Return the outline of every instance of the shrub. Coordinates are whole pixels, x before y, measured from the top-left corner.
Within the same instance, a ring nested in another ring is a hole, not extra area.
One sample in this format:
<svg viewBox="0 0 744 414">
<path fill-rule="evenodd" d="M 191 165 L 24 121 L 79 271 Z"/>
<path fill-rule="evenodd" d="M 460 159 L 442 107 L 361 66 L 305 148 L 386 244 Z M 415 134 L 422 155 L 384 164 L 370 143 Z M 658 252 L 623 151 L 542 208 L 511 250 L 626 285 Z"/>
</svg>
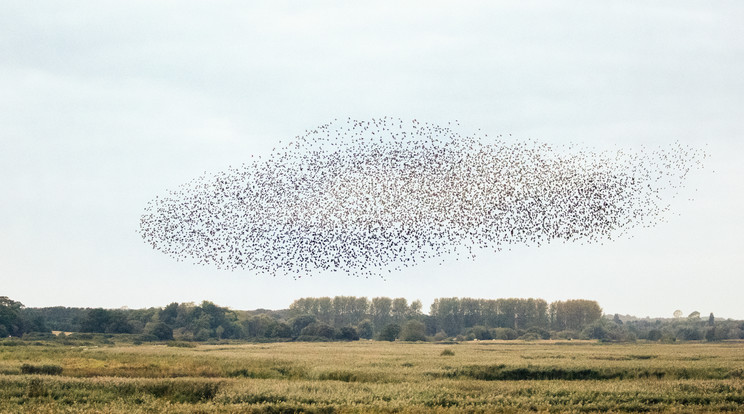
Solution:
<svg viewBox="0 0 744 414">
<path fill-rule="evenodd" d="M 532 341 L 540 339 L 540 338 L 537 334 L 532 332 L 528 332 L 518 338 L 518 339 L 526 341 Z"/>
<path fill-rule="evenodd" d="M 173 329 L 165 323 L 161 322 L 156 323 L 148 323 L 145 328 L 145 333 L 154 337 L 158 340 L 173 340 Z"/>
<path fill-rule="evenodd" d="M 682 340 L 701 340 L 703 337 L 701 333 L 698 329 L 691 327 L 683 327 L 678 329 L 676 333 L 676 338 Z"/>
<path fill-rule="evenodd" d="M 439 330 L 434 336 L 434 340 L 437 341 L 442 341 L 447 339 L 448 337 L 446 333 L 442 330 Z"/>
<path fill-rule="evenodd" d="M 488 340 L 493 339 L 492 331 L 484 326 L 476 325 L 478 326 L 474 326 L 468 330 L 468 337 L 472 337 L 473 339 L 484 340 Z"/>
<path fill-rule="evenodd" d="M 392 323 L 385 326 L 379 334 L 377 339 L 384 341 L 395 341 L 400 333 L 401 329 L 400 325 Z"/>
<path fill-rule="evenodd" d="M 308 314 L 303 314 L 305 315 L 300 315 L 294 318 L 289 322 L 295 335 L 300 335 L 302 330 L 309 325 L 317 322 L 316 316 Z"/>
<path fill-rule="evenodd" d="M 540 339 L 547 340 L 551 338 L 550 332 L 544 329 L 537 327 L 532 327 L 527 330 L 527 334 L 534 334 Z"/>
<path fill-rule="evenodd" d="M 201 328 L 194 336 L 194 340 L 199 341 L 206 341 L 213 337 L 214 333 L 210 330 L 205 328 Z"/>
<path fill-rule="evenodd" d="M 189 403 L 193 404 L 199 402 L 212 400 L 217 393 L 219 387 L 218 383 L 203 381 L 164 381 L 145 384 L 142 388 L 144 392 L 158 398 L 162 398 L 177 403 Z"/>
<path fill-rule="evenodd" d="M 43 365 L 37 366 L 29 364 L 23 364 L 21 367 L 21 374 L 31 374 L 54 375 L 60 375 L 63 370 L 61 366 L 55 365 Z"/>
<path fill-rule="evenodd" d="M 328 339 L 333 339 L 336 335 L 336 330 L 331 326 L 322 322 L 316 322 L 310 324 L 301 330 L 301 337 L 322 337 Z"/>
<path fill-rule="evenodd" d="M 140 344 L 143 342 L 151 342 L 158 341 L 158 337 L 154 335 L 150 334 L 144 334 L 137 336 L 134 341 L 135 342 L 139 342 Z"/>
<path fill-rule="evenodd" d="M 339 329 L 337 333 L 336 338 L 340 340 L 353 341 L 359 340 L 359 335 L 356 329 L 352 327 L 348 326 L 347 327 L 343 327 Z"/>
<path fill-rule="evenodd" d="M 440 354 L 440 356 L 453 356 L 456 354 L 451 349 L 447 348 L 445 348 Z"/>
<path fill-rule="evenodd" d="M 191 348 L 195 348 L 197 345 L 193 343 L 189 342 L 181 341 L 170 341 L 166 343 L 166 346 L 170 347 Z"/>
<path fill-rule="evenodd" d="M 511 328 L 495 328 L 491 330 L 491 335 L 493 339 L 506 340 L 515 340 L 518 336 L 518 332 Z"/>
<path fill-rule="evenodd" d="M 27 393 L 28 397 L 33 398 L 37 398 L 45 396 L 48 394 L 48 391 L 42 380 L 38 378 L 34 378 L 29 381 L 27 388 Z"/>
<path fill-rule="evenodd" d="M 27 333 L 23 334 L 22 338 L 27 341 L 34 340 L 56 340 L 57 336 L 51 333 L 47 332 L 29 332 L 31 333 Z"/>
<path fill-rule="evenodd" d="M 650 341 L 657 341 L 661 340 L 662 336 L 662 334 L 661 330 L 657 329 L 652 329 L 650 330 L 649 330 L 646 336 L 646 339 Z"/>
<path fill-rule="evenodd" d="M 400 337 L 403 341 L 409 341 L 413 342 L 418 341 L 425 341 L 426 339 L 425 330 L 426 328 L 424 323 L 420 321 L 416 320 L 410 320 L 403 326 L 401 330 Z"/>
<path fill-rule="evenodd" d="M 277 322 L 271 326 L 267 333 L 267 336 L 273 338 L 290 338 L 293 336 L 293 332 L 292 328 L 289 324 L 282 322 Z"/>
<path fill-rule="evenodd" d="M 322 336 L 306 335 L 301 335 L 295 339 L 296 341 L 301 342 L 330 342 L 331 338 L 326 337 Z"/>
<path fill-rule="evenodd" d="M 366 339 L 371 339 L 374 334 L 373 324 L 369 319 L 365 319 L 357 326 L 357 330 L 360 337 Z"/>
</svg>

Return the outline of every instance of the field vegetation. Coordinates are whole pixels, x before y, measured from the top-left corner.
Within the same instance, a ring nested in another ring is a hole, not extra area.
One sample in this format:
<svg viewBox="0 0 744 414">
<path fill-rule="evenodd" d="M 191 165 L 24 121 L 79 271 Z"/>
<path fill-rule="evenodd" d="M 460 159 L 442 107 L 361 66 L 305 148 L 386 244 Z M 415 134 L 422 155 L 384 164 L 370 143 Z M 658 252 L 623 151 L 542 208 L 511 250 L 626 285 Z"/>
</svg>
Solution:
<svg viewBox="0 0 744 414">
<path fill-rule="evenodd" d="M 409 302 L 404 298 L 335 296 L 337 297 L 302 298 L 293 302 L 288 309 L 243 311 L 226 308 L 205 300 L 201 303 L 173 303 L 161 308 L 135 309 L 69 308 L 64 307 L 28 308 L 6 297 L 0 297 L 0 337 L 41 337 L 54 331 L 75 332 L 82 334 L 132 334 L 142 343 L 168 340 L 203 342 L 226 340 L 270 341 L 350 341 L 362 339 L 418 341 L 465 340 L 485 340 L 594 339 L 625 342 L 640 339 L 652 341 L 703 340 L 711 342 L 734 339 L 744 339 L 744 321 L 718 319 L 711 313 L 708 318 L 702 318 L 699 312 L 692 312 L 686 319 L 679 310 L 674 318 L 641 319 L 626 315 L 603 315 L 598 302 L 589 300 L 571 300 L 548 303 L 541 299 L 508 298 L 504 299 L 440 298 L 434 300 L 428 313 L 424 313 L 420 301 Z"/>
<path fill-rule="evenodd" d="M 634 343 L 600 343 L 596 341 L 479 341 L 439 343 L 394 341 L 235 343 L 200 344 L 172 342 L 135 344 L 128 336 L 94 335 L 81 339 L 67 338 L 68 342 L 12 339 L 0 340 L 0 412 L 26 413 L 69 412 L 151 413 L 336 412 L 628 412 L 668 411 L 673 412 L 744 412 L 744 342 L 689 342 L 669 344 L 641 341 Z"/>
</svg>

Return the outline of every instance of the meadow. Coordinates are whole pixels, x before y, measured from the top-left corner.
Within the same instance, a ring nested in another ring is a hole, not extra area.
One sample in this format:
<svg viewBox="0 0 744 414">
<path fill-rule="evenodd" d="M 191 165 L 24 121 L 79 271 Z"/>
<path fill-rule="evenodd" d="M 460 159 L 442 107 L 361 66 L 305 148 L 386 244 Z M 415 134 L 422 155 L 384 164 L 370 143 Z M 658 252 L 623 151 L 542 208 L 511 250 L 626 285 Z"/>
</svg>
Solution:
<svg viewBox="0 0 744 414">
<path fill-rule="evenodd" d="M 203 344 L 184 343 L 142 344 L 119 342 L 115 338 L 104 343 L 93 341 L 72 343 L 0 340 L 0 413 L 74 413 L 95 412 L 118 413 L 280 413 L 433 412 L 744 412 L 744 342 L 699 343 L 601 343 L 590 341 L 491 341 L 448 343 L 412 343 L 371 341 L 312 343 L 233 343 Z"/>
</svg>

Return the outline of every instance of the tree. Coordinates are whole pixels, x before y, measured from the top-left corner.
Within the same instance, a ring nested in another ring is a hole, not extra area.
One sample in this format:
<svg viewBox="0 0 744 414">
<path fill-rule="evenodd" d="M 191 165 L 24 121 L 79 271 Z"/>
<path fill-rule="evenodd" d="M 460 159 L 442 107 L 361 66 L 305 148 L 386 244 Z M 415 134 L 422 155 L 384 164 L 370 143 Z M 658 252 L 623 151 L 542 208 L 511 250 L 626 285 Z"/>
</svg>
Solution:
<svg viewBox="0 0 744 414">
<path fill-rule="evenodd" d="M 469 329 L 468 334 L 468 338 L 480 340 L 489 340 L 494 338 L 490 330 L 484 326 L 480 325 L 476 325 Z"/>
<path fill-rule="evenodd" d="M 597 302 L 588 300 L 569 300 L 555 302 L 551 304 L 551 313 L 553 317 L 554 330 L 572 330 L 579 331 L 600 319 L 602 315 L 602 311 Z"/>
<path fill-rule="evenodd" d="M 378 339 L 384 341 L 395 341 L 400 333 L 401 329 L 400 325 L 393 323 L 389 323 L 381 330 L 379 334 Z"/>
<path fill-rule="evenodd" d="M 289 324 L 282 322 L 276 322 L 271 328 L 267 334 L 267 337 L 276 338 L 291 338 L 293 333 L 292 328 Z"/>
<path fill-rule="evenodd" d="M 332 323 L 333 309 L 332 299 L 329 297 L 322 297 L 317 299 L 318 309 L 318 319 L 327 324 Z"/>
<path fill-rule="evenodd" d="M 471 298 L 463 298 L 459 300 L 459 309 L 462 316 L 462 325 L 459 330 L 472 327 L 481 323 L 481 307 L 480 300 Z"/>
<path fill-rule="evenodd" d="M 346 326 L 339 329 L 337 332 L 336 338 L 340 340 L 351 341 L 355 341 L 360 339 L 359 335 L 357 332 L 357 330 L 350 326 Z"/>
<path fill-rule="evenodd" d="M 392 321 L 398 324 L 402 323 L 406 318 L 409 310 L 407 300 L 404 298 L 395 298 L 392 303 L 392 307 L 391 311 Z"/>
<path fill-rule="evenodd" d="M 333 315 L 333 325 L 338 326 L 344 326 L 350 324 L 352 315 L 354 309 L 355 297 L 345 296 L 337 296 L 332 299 Z"/>
<path fill-rule="evenodd" d="M 696 321 L 700 319 L 700 312 L 698 311 L 694 311 L 688 315 L 688 320 L 692 321 Z"/>
<path fill-rule="evenodd" d="M 677 319 L 681 318 L 683 314 L 684 313 L 680 310 L 675 310 L 673 314 L 674 318 Z"/>
<path fill-rule="evenodd" d="M 321 322 L 317 322 L 309 325 L 304 328 L 301 332 L 301 337 L 317 337 L 331 339 L 335 337 L 336 333 L 335 329 L 331 326 L 325 323 Z"/>
<path fill-rule="evenodd" d="M 118 310 L 109 311 L 108 323 L 105 327 L 104 333 L 133 333 L 134 329 L 132 325 L 124 311 Z"/>
<path fill-rule="evenodd" d="M 51 329 L 48 327 L 46 319 L 39 309 L 32 309 L 21 307 L 19 315 L 19 321 L 20 328 L 23 333 L 35 332 L 40 333 L 51 333 Z"/>
<path fill-rule="evenodd" d="M 663 338 L 662 337 L 662 331 L 658 329 L 652 329 L 648 331 L 646 339 L 650 341 L 658 341 Z"/>
<path fill-rule="evenodd" d="M 452 336 L 459 335 L 461 328 L 461 310 L 459 298 L 443 298 L 435 299 L 431 306 L 430 315 L 436 318 L 438 328 L 444 330 L 447 335 Z"/>
<path fill-rule="evenodd" d="M 158 312 L 158 320 L 170 326 L 174 326 L 176 322 L 176 318 L 178 317 L 178 312 L 179 304 L 175 302 L 172 302 L 164 308 Z"/>
<path fill-rule="evenodd" d="M 108 327 L 110 316 L 109 311 L 101 308 L 97 308 L 93 309 L 89 309 L 86 313 L 80 327 L 81 332 L 104 333 Z"/>
<path fill-rule="evenodd" d="M 696 328 L 688 326 L 685 326 L 677 330 L 676 335 L 677 338 L 683 340 L 702 340 L 703 336 L 700 331 Z"/>
<path fill-rule="evenodd" d="M 217 328 L 221 330 L 217 332 L 217 336 L 221 339 L 242 339 L 245 335 L 244 331 L 241 325 L 236 321 L 226 321 L 221 325 Z M 285 337 L 291 337 L 291 329 L 289 336 L 282 336 Z"/>
<path fill-rule="evenodd" d="M 164 322 L 153 322 L 147 324 L 145 328 L 145 334 L 152 335 L 159 340 L 173 340 L 173 329 Z"/>
<path fill-rule="evenodd" d="M 420 317 L 422 314 L 423 303 L 419 300 L 415 300 L 410 304 L 409 309 L 409 317 L 414 317 L 412 318 Z"/>
<path fill-rule="evenodd" d="M 713 313 L 710 313 L 708 321 L 708 326 L 714 326 L 715 324 L 715 318 Z"/>
<path fill-rule="evenodd" d="M 21 330 L 19 314 L 23 306 L 21 303 L 10 299 L 6 296 L 0 296 L 0 337 L 6 337 L 10 335 L 14 336 L 18 336 L 22 334 Z"/>
<path fill-rule="evenodd" d="M 387 325 L 390 321 L 392 305 L 392 299 L 385 297 L 377 297 L 372 299 L 371 309 L 370 313 L 375 327 L 383 327 Z"/>
<path fill-rule="evenodd" d="M 426 327 L 424 323 L 418 320 L 412 319 L 405 323 L 402 328 L 400 334 L 400 339 L 404 341 L 425 341 L 426 337 L 425 333 Z"/>
<path fill-rule="evenodd" d="M 370 339 L 373 337 L 374 333 L 373 325 L 371 321 L 365 318 L 357 327 L 358 334 L 361 338 Z"/>
<path fill-rule="evenodd" d="M 369 310 L 370 306 L 368 299 L 365 297 L 360 297 L 354 299 L 351 310 L 351 324 L 359 324 L 366 316 Z"/>
<path fill-rule="evenodd" d="M 241 322 L 246 337 L 251 338 L 255 338 L 268 337 L 273 327 L 278 322 L 266 314 L 260 314 L 248 318 Z"/>
<path fill-rule="evenodd" d="M 313 323 L 317 322 L 317 318 L 313 315 L 306 314 L 295 317 L 290 323 L 295 336 L 298 336 L 304 328 Z"/>
</svg>

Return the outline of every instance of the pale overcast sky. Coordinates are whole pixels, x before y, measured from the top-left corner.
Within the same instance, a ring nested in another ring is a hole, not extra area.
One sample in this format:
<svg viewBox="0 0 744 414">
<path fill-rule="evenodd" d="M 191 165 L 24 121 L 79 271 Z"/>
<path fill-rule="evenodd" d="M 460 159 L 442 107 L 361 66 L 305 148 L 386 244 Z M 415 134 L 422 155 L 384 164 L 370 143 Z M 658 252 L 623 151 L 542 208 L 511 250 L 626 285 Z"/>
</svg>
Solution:
<svg viewBox="0 0 744 414">
<path fill-rule="evenodd" d="M 403 2 L 399 1 L 347 2 L 138 1 L 4 1 L 0 7 L 0 293 L 30 306 L 143 307 L 206 299 L 235 309 L 284 308 L 298 297 L 343 295 L 404 297 L 430 303 L 435 297 L 538 297 L 551 300 L 574 298 L 596 299 L 606 312 L 670 317 L 675 309 L 744 319 L 744 226 L 742 218 L 744 165 L 744 3 L 739 1 Z M 380 279 L 361 280 L 336 274 L 294 280 L 198 267 L 174 260 L 149 248 L 135 231 L 148 200 L 207 171 L 218 171 L 246 161 L 249 154 L 267 153 L 279 142 L 336 117 L 372 118 L 384 115 L 442 123 L 458 118 L 463 129 L 557 143 L 573 142 L 597 148 L 667 145 L 676 142 L 706 148 L 711 158 L 691 179 L 688 194 L 672 202 L 676 215 L 653 229 L 633 229 L 633 237 L 596 245 L 561 244 L 480 255 L 474 262 L 429 263 Z"/>
</svg>

